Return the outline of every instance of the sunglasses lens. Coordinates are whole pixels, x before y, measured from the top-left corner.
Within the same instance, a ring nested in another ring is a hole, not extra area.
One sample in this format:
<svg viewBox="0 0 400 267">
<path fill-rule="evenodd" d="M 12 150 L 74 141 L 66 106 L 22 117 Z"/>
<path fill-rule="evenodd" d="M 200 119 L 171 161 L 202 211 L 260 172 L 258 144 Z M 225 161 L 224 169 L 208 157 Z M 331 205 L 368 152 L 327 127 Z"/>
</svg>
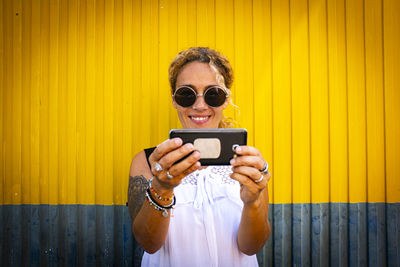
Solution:
<svg viewBox="0 0 400 267">
<path fill-rule="evenodd" d="M 187 87 L 182 87 L 180 88 L 179 88 L 175 91 L 174 98 L 177 104 L 183 107 L 188 107 L 194 104 L 196 100 L 196 96 L 195 92 L 191 89 Z"/>
<path fill-rule="evenodd" d="M 207 90 L 204 96 L 205 101 L 209 106 L 214 107 L 218 107 L 224 104 L 227 95 L 225 91 L 221 88 L 217 87 L 212 87 L 208 89 Z"/>
</svg>

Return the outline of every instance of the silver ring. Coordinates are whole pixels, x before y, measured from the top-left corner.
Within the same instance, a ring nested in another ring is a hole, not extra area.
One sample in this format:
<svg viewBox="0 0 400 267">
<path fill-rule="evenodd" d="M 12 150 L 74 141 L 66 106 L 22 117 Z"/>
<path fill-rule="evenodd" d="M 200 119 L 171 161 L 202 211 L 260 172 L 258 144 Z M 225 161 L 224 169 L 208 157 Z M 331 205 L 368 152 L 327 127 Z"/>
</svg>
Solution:
<svg viewBox="0 0 400 267">
<path fill-rule="evenodd" d="M 259 179 L 255 180 L 254 181 L 254 182 L 259 183 L 264 179 L 264 175 L 262 173 L 261 176 Z"/>
<path fill-rule="evenodd" d="M 265 162 L 264 167 L 260 170 L 259 171 L 263 174 L 268 174 L 269 173 L 268 170 L 269 166 L 267 162 Z"/>
<path fill-rule="evenodd" d="M 169 173 L 169 171 L 166 172 L 168 179 L 172 179 L 175 177 L 173 176 Z"/>
<path fill-rule="evenodd" d="M 163 169 L 163 168 L 157 161 L 154 166 L 154 169 L 158 172 L 162 171 Z"/>
</svg>

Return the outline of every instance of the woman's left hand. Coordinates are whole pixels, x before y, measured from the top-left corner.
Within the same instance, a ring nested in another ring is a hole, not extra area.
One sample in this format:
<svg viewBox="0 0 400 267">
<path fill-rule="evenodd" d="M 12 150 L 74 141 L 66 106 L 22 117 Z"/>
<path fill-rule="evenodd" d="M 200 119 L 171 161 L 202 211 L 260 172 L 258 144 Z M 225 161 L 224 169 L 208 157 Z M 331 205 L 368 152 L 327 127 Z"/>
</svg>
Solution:
<svg viewBox="0 0 400 267">
<path fill-rule="evenodd" d="M 235 151 L 238 156 L 231 160 L 231 164 L 233 172 L 231 175 L 231 178 L 238 181 L 241 186 L 240 194 L 242 201 L 246 204 L 252 203 L 258 200 L 262 191 L 267 189 L 266 188 L 269 180 L 271 176 L 270 172 L 264 173 L 261 172 L 265 166 L 266 162 L 260 152 L 256 148 L 249 146 L 237 146 Z"/>
</svg>

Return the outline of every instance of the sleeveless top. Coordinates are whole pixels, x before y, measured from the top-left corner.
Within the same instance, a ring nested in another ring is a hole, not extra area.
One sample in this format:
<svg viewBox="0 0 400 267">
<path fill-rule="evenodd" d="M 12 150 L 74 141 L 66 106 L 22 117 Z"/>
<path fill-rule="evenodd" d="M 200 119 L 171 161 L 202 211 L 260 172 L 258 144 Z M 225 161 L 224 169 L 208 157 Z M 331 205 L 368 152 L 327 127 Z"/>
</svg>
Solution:
<svg viewBox="0 0 400 267">
<path fill-rule="evenodd" d="M 184 178 L 179 186 L 174 189 L 176 200 L 176 205 L 172 212 L 167 237 L 163 246 L 154 254 L 143 253 L 142 266 L 171 266 L 175 267 L 198 266 L 250 266 L 258 266 L 256 255 L 249 256 L 241 252 L 237 245 L 237 233 L 240 221 L 243 204 L 240 198 L 240 183 L 230 178 L 231 166 L 209 166 L 204 169 L 195 171 Z M 145 151 L 147 158 L 155 148 Z"/>
</svg>

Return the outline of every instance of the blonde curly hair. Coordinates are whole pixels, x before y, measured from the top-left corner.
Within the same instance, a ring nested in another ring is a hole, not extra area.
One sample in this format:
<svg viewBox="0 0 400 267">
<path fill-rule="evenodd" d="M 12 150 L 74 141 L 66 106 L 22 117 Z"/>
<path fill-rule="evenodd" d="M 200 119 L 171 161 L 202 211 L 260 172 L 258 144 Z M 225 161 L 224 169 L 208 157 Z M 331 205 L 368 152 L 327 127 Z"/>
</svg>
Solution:
<svg viewBox="0 0 400 267">
<path fill-rule="evenodd" d="M 231 66 L 227 58 L 215 50 L 211 49 L 207 47 L 192 47 L 178 53 L 178 54 L 172 62 L 169 67 L 169 80 L 171 88 L 171 92 L 173 95 L 176 89 L 176 84 L 177 78 L 182 69 L 186 64 L 196 61 L 209 64 L 211 69 L 215 72 L 216 76 L 217 83 L 222 87 L 226 89 L 229 95 L 231 95 L 231 88 L 233 81 L 233 71 Z M 224 115 L 218 127 L 221 128 L 234 128 L 239 124 L 233 119 Z M 232 103 L 232 99 L 230 99 L 230 103 L 235 107 L 238 107 Z"/>
</svg>

